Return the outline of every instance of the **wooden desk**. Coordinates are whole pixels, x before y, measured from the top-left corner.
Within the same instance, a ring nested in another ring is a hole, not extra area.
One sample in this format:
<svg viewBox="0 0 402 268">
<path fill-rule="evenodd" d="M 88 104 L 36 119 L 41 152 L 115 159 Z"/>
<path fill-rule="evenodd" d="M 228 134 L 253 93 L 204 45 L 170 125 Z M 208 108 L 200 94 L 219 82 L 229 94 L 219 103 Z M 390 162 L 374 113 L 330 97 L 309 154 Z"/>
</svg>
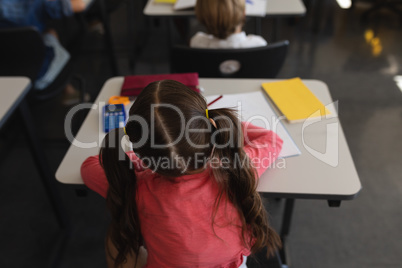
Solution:
<svg viewBox="0 0 402 268">
<path fill-rule="evenodd" d="M 284 244 L 289 233 L 294 201 L 297 198 L 329 200 L 330 206 L 339 206 L 341 200 L 347 200 L 354 199 L 361 190 L 361 184 L 352 159 L 339 119 L 335 118 L 324 120 L 308 125 L 301 123 L 295 123 L 291 124 L 284 122 L 284 125 L 302 152 L 300 156 L 278 160 L 286 166 L 276 165 L 265 172 L 259 180 L 258 191 L 264 196 L 280 198 L 286 198 L 285 209 L 280 234 Z M 78 147 L 72 144 L 56 172 L 56 179 L 63 183 L 74 184 L 83 184 L 80 172 L 80 167 L 83 161 L 88 157 L 99 153 L 99 146 L 105 135 L 102 131 L 101 109 L 110 96 L 119 94 L 123 81 L 123 77 L 111 78 L 106 82 L 76 137 Z M 203 79 L 198 80 L 205 91 L 204 95 L 226 94 L 257 91 L 261 89 L 261 82 L 278 81 L 273 79 Z M 315 80 L 303 80 L 307 87 L 326 105 L 333 101 L 325 83 Z M 281 250 L 279 262 L 287 263 L 285 250 Z"/>
<path fill-rule="evenodd" d="M 266 12 L 267 16 L 303 16 L 306 12 L 306 8 L 301 0 L 267 0 L 267 8 Z M 194 10 L 185 10 L 177 11 L 173 10 L 173 5 L 169 4 L 164 4 L 154 3 L 154 0 L 148 0 L 148 1 L 144 9 L 144 14 L 148 16 L 170 17 L 171 16 L 195 16 Z"/>
</svg>

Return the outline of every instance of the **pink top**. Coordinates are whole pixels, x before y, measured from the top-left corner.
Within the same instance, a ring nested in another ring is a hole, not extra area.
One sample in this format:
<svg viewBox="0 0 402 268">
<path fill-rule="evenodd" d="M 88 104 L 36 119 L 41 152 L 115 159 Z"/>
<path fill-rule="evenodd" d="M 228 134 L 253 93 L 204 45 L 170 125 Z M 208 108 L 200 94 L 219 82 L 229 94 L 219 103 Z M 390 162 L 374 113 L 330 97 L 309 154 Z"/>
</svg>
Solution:
<svg viewBox="0 0 402 268">
<path fill-rule="evenodd" d="M 147 268 L 180 267 L 203 267 L 238 268 L 242 263 L 243 255 L 248 256 L 251 252 L 243 243 L 241 237 L 241 225 L 237 210 L 231 203 L 221 202 L 212 229 L 212 215 L 215 199 L 218 192 L 218 188 L 209 168 L 200 173 L 179 177 L 173 182 L 165 179 L 161 176 L 146 169 L 141 169 L 138 165 L 134 165 L 138 183 L 137 203 L 142 233 L 148 251 Z M 246 131 L 243 123 L 243 131 L 245 135 L 245 150 L 254 164 L 259 177 L 277 157 L 282 147 L 282 140 L 273 132 L 249 124 Z M 81 168 L 81 174 L 84 181 L 87 186 L 104 197 L 107 195 L 108 183 L 103 170 L 99 163 L 98 156 L 93 156 L 85 160 Z M 133 152 L 127 153 L 132 160 L 138 160 Z"/>
</svg>

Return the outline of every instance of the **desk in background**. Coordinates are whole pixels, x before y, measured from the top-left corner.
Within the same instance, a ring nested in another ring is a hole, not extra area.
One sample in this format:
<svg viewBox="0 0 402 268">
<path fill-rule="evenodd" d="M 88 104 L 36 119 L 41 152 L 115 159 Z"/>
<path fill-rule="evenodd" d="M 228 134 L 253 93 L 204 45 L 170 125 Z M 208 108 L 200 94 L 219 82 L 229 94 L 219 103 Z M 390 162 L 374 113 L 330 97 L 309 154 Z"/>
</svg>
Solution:
<svg viewBox="0 0 402 268">
<path fill-rule="evenodd" d="M 305 16 L 306 10 L 302 0 L 267 0 L 266 16 L 274 18 L 273 33 L 272 41 L 276 41 L 277 23 L 277 18 L 284 17 Z M 143 11 L 145 15 L 155 17 L 166 17 L 170 18 L 175 17 L 191 17 L 195 16 L 194 10 L 174 10 L 172 4 L 167 4 L 155 3 L 154 0 L 148 0 L 148 1 Z M 261 17 L 255 16 L 256 23 L 255 25 L 256 27 L 255 32 L 257 35 L 261 35 Z M 171 27 L 169 22 L 169 33 Z"/>
<path fill-rule="evenodd" d="M 48 165 L 44 152 L 36 132 L 35 125 L 26 99 L 31 88 L 31 83 L 29 79 L 25 77 L 0 77 L 0 129 L 14 112 L 18 111 L 22 119 L 22 127 L 21 132 L 27 136 L 32 156 L 38 170 L 40 179 L 50 203 L 59 225 L 63 230 L 60 239 L 48 253 L 52 257 L 50 266 L 55 268 L 62 255 L 67 237 L 70 231 L 70 226 L 68 217 L 57 187 L 57 183 Z"/>
<path fill-rule="evenodd" d="M 320 121 L 303 128 L 303 123 L 290 123 L 283 122 L 290 134 L 301 151 L 301 156 L 286 158 L 284 168 L 274 167 L 266 171 L 259 180 L 258 190 L 263 196 L 286 199 L 285 209 L 280 234 L 284 245 L 289 232 L 295 198 L 328 200 L 331 206 L 339 206 L 341 201 L 354 199 L 361 190 L 361 184 L 353 162 L 339 119 L 337 117 Z M 99 103 L 104 103 L 113 95 L 119 95 L 123 80 L 123 76 L 107 80 L 76 137 L 78 141 L 88 145 L 92 142 L 93 148 L 81 148 L 71 145 L 56 173 L 56 179 L 62 183 L 71 184 L 83 184 L 80 172 L 81 165 L 87 157 L 98 154 L 101 141 L 105 135 L 102 131 L 101 110 Z M 250 92 L 261 90 L 261 83 L 279 80 L 265 79 L 204 79 L 199 80 L 200 84 L 205 90 L 204 95 L 227 94 Z M 315 80 L 303 80 L 307 87 L 326 105 L 333 101 L 325 83 Z M 323 151 L 328 153 L 326 160 L 337 165 L 332 166 L 315 157 L 309 150 Z M 287 263 L 285 250 L 280 251 L 282 263 Z M 333 143 L 327 143 L 327 137 Z"/>
<path fill-rule="evenodd" d="M 266 12 L 267 16 L 301 16 L 306 13 L 306 9 L 302 1 L 303 0 L 267 0 L 267 8 Z M 181 10 L 179 11 L 173 10 L 173 5 L 169 4 L 165 4 L 155 3 L 154 0 L 148 0 L 148 1 L 144 9 L 144 14 L 148 16 L 168 17 L 171 16 L 195 16 L 194 10 Z"/>
<path fill-rule="evenodd" d="M 50 172 L 42 147 L 36 134 L 36 131 L 27 102 L 25 100 L 31 88 L 31 83 L 29 79 L 25 77 L 0 77 L 0 129 L 4 124 L 15 111 L 18 110 L 22 118 L 22 125 L 26 129 L 21 131 L 26 134 L 29 141 L 30 148 L 35 162 L 38 169 L 41 180 L 51 204 L 54 212 L 61 227 L 65 228 L 69 227 L 67 216 L 63 207 L 54 177 Z"/>
<path fill-rule="evenodd" d="M 29 79 L 24 77 L 0 77 L 0 129 L 15 110 L 17 110 L 19 106 L 23 101 L 29 91 L 31 83 Z"/>
</svg>

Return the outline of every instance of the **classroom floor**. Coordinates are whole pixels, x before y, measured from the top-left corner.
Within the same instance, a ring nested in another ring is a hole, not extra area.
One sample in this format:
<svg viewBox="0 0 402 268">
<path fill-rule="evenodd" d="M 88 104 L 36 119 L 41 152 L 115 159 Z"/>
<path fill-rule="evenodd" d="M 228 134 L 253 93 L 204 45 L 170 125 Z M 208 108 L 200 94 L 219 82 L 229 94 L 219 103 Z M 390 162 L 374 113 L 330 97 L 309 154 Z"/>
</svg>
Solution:
<svg viewBox="0 0 402 268">
<path fill-rule="evenodd" d="M 296 200 L 288 246 L 292 267 L 299 268 L 353 268 L 357 267 L 376 268 L 401 268 L 402 258 L 402 144 L 400 140 L 402 136 L 402 26 L 396 15 L 387 11 L 376 13 L 363 23 L 360 18 L 367 5 L 358 5 L 355 10 L 341 10 L 333 0 L 323 2 L 321 10 L 317 10 L 316 1 L 308 1 L 308 12 L 305 17 L 293 19 L 279 19 L 278 24 L 278 39 L 289 39 L 290 51 L 279 78 L 297 77 L 322 80 L 329 86 L 333 99 L 339 101 L 339 115 L 363 188 L 356 200 L 342 202 L 341 208 L 329 208 L 326 201 L 308 200 Z M 76 195 L 74 186 L 58 185 L 73 228 L 63 249 L 61 233 L 44 192 L 17 117 L 7 124 L 7 131 L 0 132 L 0 195 L 0 267 L 47 267 L 51 263 L 59 267 L 105 267 L 103 243 L 108 220 L 104 199 L 92 192 L 83 197 Z M 135 2 L 135 13 L 129 17 L 133 22 L 134 35 L 127 36 L 128 15 L 125 1 L 112 15 L 111 22 L 121 75 L 163 73 L 169 72 L 166 20 L 150 20 L 142 16 L 139 0 Z M 69 108 L 60 105 L 61 97 L 47 102 L 34 104 L 33 113 L 52 171 L 55 172 L 69 145 L 64 141 L 63 121 Z M 87 89 L 93 100 L 105 81 L 112 76 L 100 33 L 93 31 L 88 34 L 82 53 L 75 60 L 76 71 L 86 79 Z M 274 227 L 278 228 L 284 201 L 269 201 L 268 207 Z M 272 19 L 263 19 L 263 37 L 272 43 Z M 194 21 L 190 21 L 190 36 L 197 29 Z M 247 22 L 247 32 L 253 32 L 253 20 Z M 135 66 L 132 70 L 129 60 L 134 51 Z M 175 41 L 180 39 L 180 34 L 176 31 L 172 37 Z M 248 267 L 266 267 L 265 263 Z M 61 248 L 62 255 L 57 254 Z M 136 46 L 133 50 L 133 40 Z"/>
</svg>

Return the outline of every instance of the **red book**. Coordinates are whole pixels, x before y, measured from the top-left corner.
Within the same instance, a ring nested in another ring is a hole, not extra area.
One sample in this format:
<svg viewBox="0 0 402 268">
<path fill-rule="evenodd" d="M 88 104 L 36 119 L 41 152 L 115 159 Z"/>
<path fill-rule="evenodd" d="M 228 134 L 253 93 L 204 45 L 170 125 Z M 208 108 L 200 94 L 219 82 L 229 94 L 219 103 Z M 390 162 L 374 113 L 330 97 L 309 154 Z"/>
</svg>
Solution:
<svg viewBox="0 0 402 268">
<path fill-rule="evenodd" d="M 138 96 L 142 90 L 144 88 L 150 83 L 156 81 L 169 79 L 170 80 L 174 80 L 182 83 L 198 93 L 200 92 L 198 85 L 199 85 L 198 78 L 198 73 L 183 73 L 179 74 L 167 74 L 147 75 L 143 75 L 125 76 L 120 95 L 123 96 Z"/>
</svg>

